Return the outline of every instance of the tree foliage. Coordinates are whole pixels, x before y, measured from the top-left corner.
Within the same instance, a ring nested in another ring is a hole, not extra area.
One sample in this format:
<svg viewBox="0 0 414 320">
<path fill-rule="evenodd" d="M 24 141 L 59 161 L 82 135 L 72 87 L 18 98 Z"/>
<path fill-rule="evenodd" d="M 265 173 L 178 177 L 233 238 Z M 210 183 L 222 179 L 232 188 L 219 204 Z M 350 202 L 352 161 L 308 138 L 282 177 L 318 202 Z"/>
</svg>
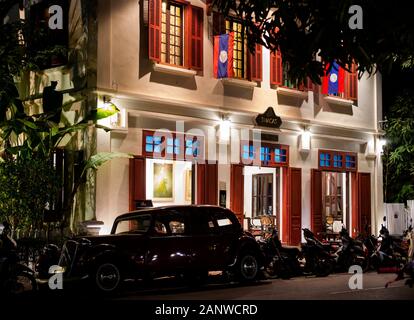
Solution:
<svg viewBox="0 0 414 320">
<path fill-rule="evenodd" d="M 403 202 L 407 200 L 414 199 L 414 96 L 412 92 L 406 92 L 397 98 L 390 111 L 386 126 L 386 136 L 387 144 L 384 150 L 384 154 L 383 158 L 384 164 L 384 170 L 386 202 Z"/>
<path fill-rule="evenodd" d="M 226 15 L 230 13 L 240 19 L 245 25 L 250 46 L 253 50 L 253 44 L 258 43 L 272 50 L 280 50 L 285 64 L 289 66 L 289 76 L 294 80 L 302 81 L 308 76 L 316 83 L 320 83 L 320 76 L 324 75 L 325 62 L 329 63 L 335 60 L 342 66 L 346 68 L 354 61 L 358 64 L 360 75 L 364 72 L 372 74 L 378 70 L 385 72 L 389 71 L 394 64 L 409 66 L 413 66 L 414 48 L 414 21 L 408 1 L 396 1 L 392 3 L 381 0 L 368 0 L 357 2 L 350 0 L 213 0 L 213 6 Z M 363 29 L 351 29 L 348 22 L 352 16 L 348 9 L 353 5 L 360 5 L 363 11 Z M 322 61 L 315 61 L 316 54 L 320 56 Z"/>
<path fill-rule="evenodd" d="M 59 189 L 59 178 L 50 161 L 40 157 L 22 158 L 24 157 L 11 157 L 3 160 L 0 164 L 0 219 L 9 221 L 13 225 L 21 228 L 28 227 L 39 228 L 43 222 L 45 207 L 54 203 Z"/>
</svg>

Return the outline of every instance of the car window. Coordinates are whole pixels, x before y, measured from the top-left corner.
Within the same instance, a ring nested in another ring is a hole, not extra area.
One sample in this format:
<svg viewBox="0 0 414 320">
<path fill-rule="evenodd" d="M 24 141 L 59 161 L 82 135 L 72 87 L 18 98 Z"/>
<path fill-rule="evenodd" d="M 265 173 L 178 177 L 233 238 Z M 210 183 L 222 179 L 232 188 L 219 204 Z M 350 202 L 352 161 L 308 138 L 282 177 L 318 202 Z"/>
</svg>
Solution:
<svg viewBox="0 0 414 320">
<path fill-rule="evenodd" d="M 219 232 L 233 232 L 238 226 L 237 222 L 234 217 L 230 213 L 225 211 L 226 210 L 218 209 L 212 209 L 212 215 L 217 225 Z"/>
<path fill-rule="evenodd" d="M 158 213 L 155 218 L 154 229 L 152 234 L 161 236 L 166 235 L 181 235 L 187 233 L 187 225 L 186 220 L 184 215 L 176 211 L 165 211 L 163 210 Z"/>
<path fill-rule="evenodd" d="M 154 224 L 154 230 L 156 234 L 162 235 L 166 235 L 168 233 L 166 225 L 162 221 L 156 220 Z"/>
<path fill-rule="evenodd" d="M 169 224 L 170 229 L 172 234 L 184 234 L 185 232 L 185 223 L 182 221 L 170 221 Z"/>
<path fill-rule="evenodd" d="M 115 234 L 136 233 L 146 233 L 149 229 L 151 225 L 151 216 L 149 215 L 143 215 L 141 216 L 134 217 L 132 218 L 124 219 L 117 221 L 115 230 Z"/>
<path fill-rule="evenodd" d="M 214 223 L 212 216 L 211 216 L 209 211 L 202 208 L 193 208 L 191 214 L 191 230 L 193 234 L 211 234 L 216 232 L 217 230 Z"/>
</svg>

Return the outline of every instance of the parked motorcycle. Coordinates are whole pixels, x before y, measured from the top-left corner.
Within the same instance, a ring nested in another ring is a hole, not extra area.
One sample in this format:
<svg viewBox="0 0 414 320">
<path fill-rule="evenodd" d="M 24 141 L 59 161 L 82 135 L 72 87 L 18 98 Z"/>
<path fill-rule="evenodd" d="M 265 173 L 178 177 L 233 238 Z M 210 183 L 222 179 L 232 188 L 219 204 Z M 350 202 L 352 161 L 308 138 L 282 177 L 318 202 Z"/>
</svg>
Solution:
<svg viewBox="0 0 414 320">
<path fill-rule="evenodd" d="M 395 237 L 391 236 L 387 228 L 383 224 L 381 228 L 377 248 L 370 258 L 370 262 L 373 268 L 379 272 L 386 272 L 387 270 L 396 269 L 402 268 L 407 262 L 407 251 L 401 247 Z"/>
<path fill-rule="evenodd" d="M 365 255 L 362 242 L 358 240 L 352 238 L 349 234 L 348 230 L 343 226 L 341 232 L 340 230 L 341 245 L 335 254 L 337 255 L 336 264 L 336 270 L 340 272 L 348 272 L 349 268 L 354 265 L 358 265 L 365 270 L 366 268 L 367 259 Z"/>
<path fill-rule="evenodd" d="M 313 274 L 317 276 L 327 276 L 334 271 L 336 263 L 336 256 L 332 253 L 332 249 L 330 244 L 324 244 L 316 238 L 312 231 L 306 228 L 302 229 L 306 243 L 302 244 L 301 256 L 305 259 L 305 263 L 303 267 L 304 274 Z"/>
<path fill-rule="evenodd" d="M 17 245 L 10 235 L 10 227 L 7 222 L 3 222 L 3 230 L 0 236 L 0 296 L 13 297 L 18 295 L 32 293 L 37 290 L 37 284 L 34 276 L 34 272 L 23 264 L 19 263 L 17 253 L 16 254 Z"/>
<path fill-rule="evenodd" d="M 283 246 L 279 238 L 278 230 L 275 228 L 273 228 L 271 236 L 267 238 L 262 240 L 258 240 L 259 245 L 263 254 L 265 263 L 265 272 L 268 277 L 278 277 L 286 279 L 302 274 L 301 266 L 298 260 L 299 255 L 300 251 L 297 247 L 291 247 Z"/>
</svg>

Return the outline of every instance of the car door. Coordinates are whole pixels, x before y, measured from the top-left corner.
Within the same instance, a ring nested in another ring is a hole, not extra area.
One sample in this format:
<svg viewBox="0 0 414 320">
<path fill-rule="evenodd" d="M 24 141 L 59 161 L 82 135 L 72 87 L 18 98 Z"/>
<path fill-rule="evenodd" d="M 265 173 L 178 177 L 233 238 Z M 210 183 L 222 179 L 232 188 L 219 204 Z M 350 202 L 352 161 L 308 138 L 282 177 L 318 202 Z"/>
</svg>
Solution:
<svg viewBox="0 0 414 320">
<path fill-rule="evenodd" d="M 212 217 L 208 208 L 202 207 L 194 207 L 189 209 L 191 226 L 190 230 L 192 239 L 193 256 L 193 266 L 198 269 L 204 269 L 213 270 L 217 265 L 217 253 L 216 255 L 217 246 L 216 242 L 217 230 Z"/>
<path fill-rule="evenodd" d="M 240 229 L 241 227 L 236 217 L 227 210 L 220 208 L 210 208 L 210 213 L 213 219 L 214 225 L 215 223 L 216 233 L 212 244 L 215 248 L 214 253 L 214 259 L 217 266 L 222 267 L 228 265 L 232 263 L 235 256 L 236 245 L 240 234 Z"/>
<path fill-rule="evenodd" d="M 189 232 L 189 224 L 187 216 L 177 210 L 171 209 L 165 209 L 158 212 L 154 215 L 153 225 L 149 234 L 149 248 L 147 258 L 147 268 L 149 273 L 163 275 L 171 275 L 181 270 L 186 269 L 191 267 L 191 238 Z"/>
</svg>

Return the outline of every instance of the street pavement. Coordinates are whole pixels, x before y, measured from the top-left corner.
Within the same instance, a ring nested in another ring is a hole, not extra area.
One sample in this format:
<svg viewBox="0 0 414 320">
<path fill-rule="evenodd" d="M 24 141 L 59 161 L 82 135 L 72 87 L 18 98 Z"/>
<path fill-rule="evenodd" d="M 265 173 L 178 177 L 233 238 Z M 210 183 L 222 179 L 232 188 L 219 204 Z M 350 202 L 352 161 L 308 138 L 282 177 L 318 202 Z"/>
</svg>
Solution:
<svg viewBox="0 0 414 320">
<path fill-rule="evenodd" d="M 312 277 L 299 277 L 286 280 L 279 279 L 263 280 L 253 284 L 245 285 L 234 283 L 224 283 L 213 277 L 208 285 L 198 288 L 188 288 L 167 279 L 155 281 L 151 287 L 139 289 L 132 289 L 116 299 L 125 300 L 414 300 L 414 288 L 410 288 L 404 284 L 405 280 L 393 283 L 386 289 L 385 283 L 395 278 L 395 274 L 378 274 L 374 272 L 363 274 L 363 289 L 351 290 L 348 283 L 352 274 L 335 274 L 324 278 Z"/>
</svg>

